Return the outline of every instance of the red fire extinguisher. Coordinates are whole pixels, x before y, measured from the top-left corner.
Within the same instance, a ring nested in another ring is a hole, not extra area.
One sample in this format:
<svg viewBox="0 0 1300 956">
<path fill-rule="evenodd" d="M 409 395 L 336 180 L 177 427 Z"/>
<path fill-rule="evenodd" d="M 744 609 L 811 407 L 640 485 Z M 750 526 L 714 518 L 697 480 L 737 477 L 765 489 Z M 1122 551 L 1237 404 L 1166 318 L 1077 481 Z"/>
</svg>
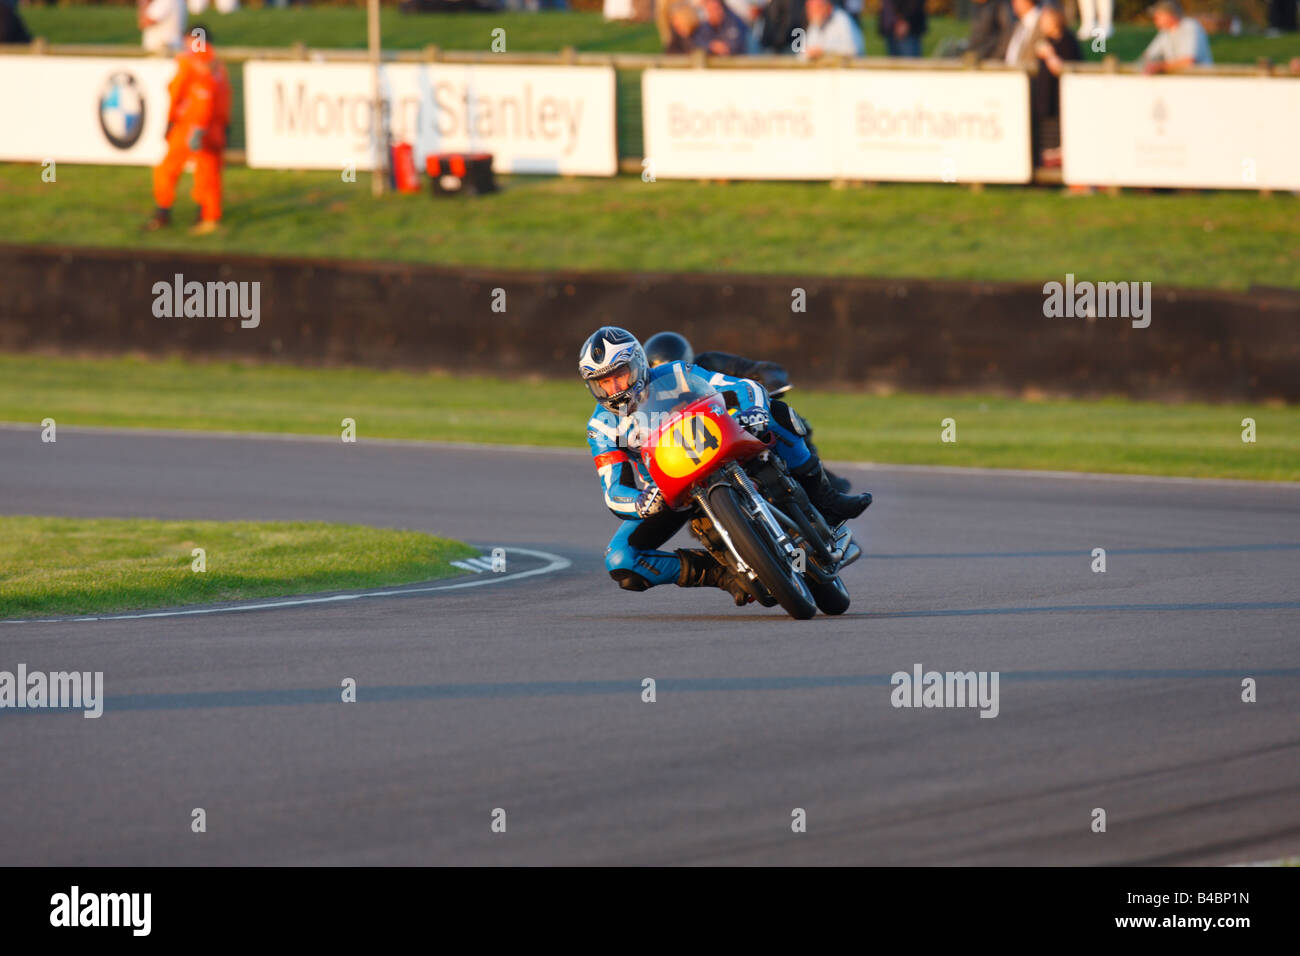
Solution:
<svg viewBox="0 0 1300 956">
<path fill-rule="evenodd" d="M 392 149 L 392 167 L 395 187 L 401 193 L 415 193 L 420 191 L 419 177 L 415 166 L 412 145 L 408 143 L 396 143 Z"/>
</svg>

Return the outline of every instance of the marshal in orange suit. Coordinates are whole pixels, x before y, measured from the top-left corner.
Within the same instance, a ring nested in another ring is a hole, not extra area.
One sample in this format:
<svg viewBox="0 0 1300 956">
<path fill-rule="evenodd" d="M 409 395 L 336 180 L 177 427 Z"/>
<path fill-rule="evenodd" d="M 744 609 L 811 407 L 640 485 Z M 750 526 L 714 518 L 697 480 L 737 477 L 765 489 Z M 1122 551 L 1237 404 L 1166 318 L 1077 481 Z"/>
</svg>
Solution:
<svg viewBox="0 0 1300 956">
<path fill-rule="evenodd" d="M 216 231 L 222 215 L 222 152 L 225 147 L 230 114 L 230 86 L 225 67 L 212 53 L 210 33 L 197 26 L 186 38 L 186 47 L 177 57 L 177 73 L 169 85 L 170 105 L 167 134 L 168 151 L 160 164 L 153 169 L 153 187 L 156 209 L 145 228 L 153 231 L 169 224 L 178 180 L 189 162 L 193 161 L 194 177 L 193 199 L 199 204 L 199 219 L 191 233 L 204 234 Z"/>
</svg>

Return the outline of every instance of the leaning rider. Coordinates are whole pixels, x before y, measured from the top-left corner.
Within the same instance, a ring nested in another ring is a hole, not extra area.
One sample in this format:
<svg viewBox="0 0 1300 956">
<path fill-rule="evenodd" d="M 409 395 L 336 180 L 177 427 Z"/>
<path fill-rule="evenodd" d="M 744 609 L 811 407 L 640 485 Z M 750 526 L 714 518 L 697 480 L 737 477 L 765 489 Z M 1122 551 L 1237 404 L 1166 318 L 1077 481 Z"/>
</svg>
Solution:
<svg viewBox="0 0 1300 956">
<path fill-rule="evenodd" d="M 777 398 L 791 389 L 787 370 L 779 363 L 763 360 L 756 360 L 720 351 L 710 351 L 696 354 L 688 340 L 678 332 L 664 331 L 651 336 L 643 345 L 651 369 L 667 362 L 680 361 L 714 373 L 756 381 L 766 389 L 771 400 L 770 407 L 772 416 L 786 429 L 802 437 L 810 450 L 815 456 L 819 454 L 812 440 L 812 426 L 784 400 Z M 832 486 L 838 491 L 848 493 L 851 489 L 850 481 L 826 468 L 826 474 Z"/>
<path fill-rule="evenodd" d="M 627 449 L 634 439 L 635 417 L 631 414 L 645 397 L 652 381 L 673 373 L 676 362 L 650 369 L 641 343 L 624 329 L 605 325 L 584 341 L 579 358 L 579 372 L 598 404 L 588 424 L 588 440 L 609 509 L 624 522 L 610 542 L 605 554 L 608 573 L 623 589 L 639 591 L 671 582 L 683 587 L 718 587 L 731 593 L 738 607 L 752 600 L 739 575 L 703 549 L 679 549 L 674 553 L 659 550 L 686 522 L 690 514 L 669 509 L 639 455 L 629 455 Z M 860 515 L 871 502 L 871 494 L 845 495 L 832 488 L 817 456 L 811 453 L 802 438 L 771 417 L 766 390 L 753 381 L 715 374 L 708 380 L 720 393 L 740 426 L 765 439 L 769 431 L 776 440 L 774 449 L 809 495 L 811 501 L 833 526 Z"/>
</svg>

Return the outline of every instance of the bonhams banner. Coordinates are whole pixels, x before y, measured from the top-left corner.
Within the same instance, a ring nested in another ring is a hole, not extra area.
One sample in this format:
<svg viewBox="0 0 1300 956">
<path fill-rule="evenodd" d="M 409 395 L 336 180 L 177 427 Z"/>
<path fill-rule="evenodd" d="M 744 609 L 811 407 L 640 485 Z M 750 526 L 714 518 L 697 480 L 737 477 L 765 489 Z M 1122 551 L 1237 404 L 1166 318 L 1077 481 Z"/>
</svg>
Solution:
<svg viewBox="0 0 1300 956">
<path fill-rule="evenodd" d="M 386 64 L 380 72 L 386 124 L 380 135 L 413 145 L 418 163 L 430 152 L 459 151 L 492 152 L 497 172 L 613 175 L 617 170 L 614 69 L 606 67 L 518 66 L 430 64 Z M 249 61 L 244 70 L 247 157 L 250 167 L 369 169 L 373 162 L 371 69 L 366 64 Z"/>
<path fill-rule="evenodd" d="M 646 160 L 657 178 L 831 179 L 994 182 L 1028 182 L 1031 176 L 1028 76 L 1016 71 L 830 70 L 648 70 L 642 76 Z"/>
<path fill-rule="evenodd" d="M 1066 74 L 1061 81 L 1063 177 L 1070 184 L 1259 189 L 1300 189 L 1300 78 Z"/>
<path fill-rule="evenodd" d="M 0 160 L 140 165 L 151 165 L 160 161 L 166 150 L 165 137 L 169 108 L 167 87 L 177 68 L 170 59 L 0 55 L 0 60 L 0 144 Z"/>
</svg>

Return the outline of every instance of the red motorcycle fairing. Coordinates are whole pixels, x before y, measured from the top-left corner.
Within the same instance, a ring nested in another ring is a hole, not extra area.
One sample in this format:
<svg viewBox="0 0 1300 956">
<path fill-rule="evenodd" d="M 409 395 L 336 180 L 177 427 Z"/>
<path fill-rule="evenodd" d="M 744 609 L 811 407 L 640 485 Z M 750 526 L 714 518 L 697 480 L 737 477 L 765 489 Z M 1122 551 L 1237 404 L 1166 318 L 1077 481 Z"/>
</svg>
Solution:
<svg viewBox="0 0 1300 956">
<path fill-rule="evenodd" d="M 742 429 L 730 416 L 720 395 L 710 395 L 684 406 L 653 427 L 642 449 L 642 455 L 652 478 L 669 507 L 676 507 L 688 496 L 691 486 L 729 461 L 745 462 L 771 446 Z"/>
</svg>

